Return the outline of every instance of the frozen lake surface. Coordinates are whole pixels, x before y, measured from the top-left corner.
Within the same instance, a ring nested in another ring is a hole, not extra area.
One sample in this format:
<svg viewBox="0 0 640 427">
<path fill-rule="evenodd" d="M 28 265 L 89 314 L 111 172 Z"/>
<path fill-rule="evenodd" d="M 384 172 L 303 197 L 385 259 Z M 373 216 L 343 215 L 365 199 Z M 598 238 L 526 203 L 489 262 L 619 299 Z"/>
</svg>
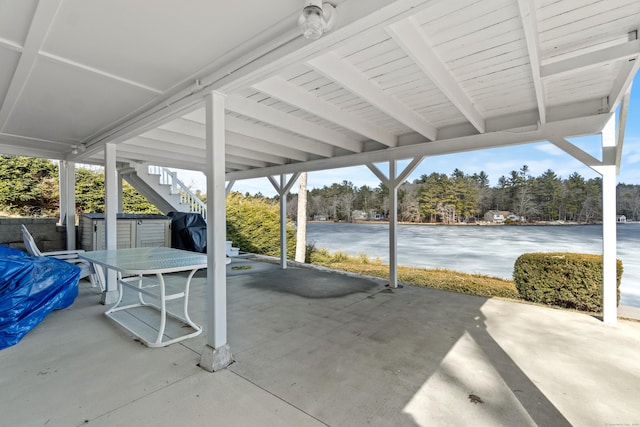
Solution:
<svg viewBox="0 0 640 427">
<path fill-rule="evenodd" d="M 602 253 L 602 229 L 601 225 L 539 226 L 464 226 L 400 225 L 398 231 L 398 265 L 429 268 L 444 268 L 469 273 L 476 273 L 512 279 L 514 262 L 521 254 L 531 252 L 563 252 Z M 388 263 L 388 224 L 311 222 L 307 226 L 307 241 L 315 243 L 316 248 L 325 248 L 332 252 L 339 251 L 354 255 L 365 253 L 371 257 L 379 257 L 383 262 Z M 624 268 L 621 286 L 621 304 L 640 307 L 640 258 L 637 253 L 640 242 L 640 224 L 629 223 L 617 225 L 617 258 L 622 260 Z"/>
</svg>

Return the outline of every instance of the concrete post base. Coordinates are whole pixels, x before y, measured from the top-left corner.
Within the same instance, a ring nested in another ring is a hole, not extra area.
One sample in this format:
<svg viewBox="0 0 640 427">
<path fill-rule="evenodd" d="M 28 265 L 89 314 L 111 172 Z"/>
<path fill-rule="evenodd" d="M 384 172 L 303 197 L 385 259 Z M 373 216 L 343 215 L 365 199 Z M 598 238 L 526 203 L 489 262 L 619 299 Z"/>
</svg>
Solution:
<svg viewBox="0 0 640 427">
<path fill-rule="evenodd" d="M 203 349 L 199 366 L 204 369 L 210 372 L 215 372 L 223 369 L 230 365 L 234 361 L 229 344 L 224 344 L 226 345 L 216 348 L 206 345 Z"/>
<path fill-rule="evenodd" d="M 103 291 L 102 295 L 101 296 L 100 304 L 105 305 L 111 305 L 116 303 L 118 298 L 119 294 L 117 290 L 113 290 L 115 291 Z"/>
</svg>

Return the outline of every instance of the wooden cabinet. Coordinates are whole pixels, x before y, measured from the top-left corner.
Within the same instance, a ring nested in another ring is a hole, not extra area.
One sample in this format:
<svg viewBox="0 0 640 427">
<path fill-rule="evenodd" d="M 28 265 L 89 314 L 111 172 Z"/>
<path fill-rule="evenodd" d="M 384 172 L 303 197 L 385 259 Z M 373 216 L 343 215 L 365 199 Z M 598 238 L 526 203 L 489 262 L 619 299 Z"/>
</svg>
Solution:
<svg viewBox="0 0 640 427">
<path fill-rule="evenodd" d="M 117 248 L 152 247 L 171 247 L 171 218 L 161 215 L 139 214 L 117 214 Z M 105 249 L 105 225 L 104 214 L 81 214 L 79 221 L 79 232 L 80 248 L 88 251 Z"/>
</svg>

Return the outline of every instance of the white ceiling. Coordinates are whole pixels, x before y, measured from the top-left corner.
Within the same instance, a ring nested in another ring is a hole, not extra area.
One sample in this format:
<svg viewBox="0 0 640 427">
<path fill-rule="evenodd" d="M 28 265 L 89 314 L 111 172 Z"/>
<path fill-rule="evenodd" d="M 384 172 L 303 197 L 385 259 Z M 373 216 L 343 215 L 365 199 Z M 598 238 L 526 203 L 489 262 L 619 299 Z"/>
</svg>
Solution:
<svg viewBox="0 0 640 427">
<path fill-rule="evenodd" d="M 334 30 L 313 43 L 301 37 L 296 24 L 303 0 L 216 2 L 208 0 L 42 0 L 0 0 L 0 153 L 21 154 L 101 164 L 103 143 L 117 142 L 118 160 L 198 170 L 205 170 L 203 96 L 213 89 L 226 95 L 226 163 L 228 179 L 240 179 L 306 170 L 313 170 L 549 140 L 570 151 L 566 137 L 598 133 L 627 94 L 639 64 L 640 1 L 634 0 L 348 0 L 333 2 L 339 19 Z M 80 146 L 79 155 L 72 154 L 73 146 Z"/>
</svg>

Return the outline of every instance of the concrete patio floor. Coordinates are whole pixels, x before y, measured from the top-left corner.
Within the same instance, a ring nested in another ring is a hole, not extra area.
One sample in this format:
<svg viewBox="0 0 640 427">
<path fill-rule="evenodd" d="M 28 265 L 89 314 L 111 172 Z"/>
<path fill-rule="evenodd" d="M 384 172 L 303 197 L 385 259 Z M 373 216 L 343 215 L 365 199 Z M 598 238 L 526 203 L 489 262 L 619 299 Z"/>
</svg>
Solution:
<svg viewBox="0 0 640 427">
<path fill-rule="evenodd" d="M 640 323 L 622 320 L 612 327 L 586 314 L 410 286 L 391 291 L 381 281 L 307 269 L 292 268 L 282 271 L 277 265 L 249 260 L 236 260 L 228 266 L 228 304 L 229 340 L 236 362 L 224 371 L 211 374 L 196 366 L 205 341 L 203 335 L 159 350 L 144 347 L 102 314 L 107 308 L 98 304 L 99 293 L 82 281 L 80 296 L 70 308 L 52 313 L 18 344 L 0 352 L 0 426 L 154 425 L 279 426 L 437 426 L 441 425 L 464 426 L 572 426 L 640 425 Z M 192 284 L 191 313 L 197 323 L 203 322 L 204 273 L 199 273 Z M 250 265 L 250 270 L 232 270 L 239 265 Z"/>
</svg>

